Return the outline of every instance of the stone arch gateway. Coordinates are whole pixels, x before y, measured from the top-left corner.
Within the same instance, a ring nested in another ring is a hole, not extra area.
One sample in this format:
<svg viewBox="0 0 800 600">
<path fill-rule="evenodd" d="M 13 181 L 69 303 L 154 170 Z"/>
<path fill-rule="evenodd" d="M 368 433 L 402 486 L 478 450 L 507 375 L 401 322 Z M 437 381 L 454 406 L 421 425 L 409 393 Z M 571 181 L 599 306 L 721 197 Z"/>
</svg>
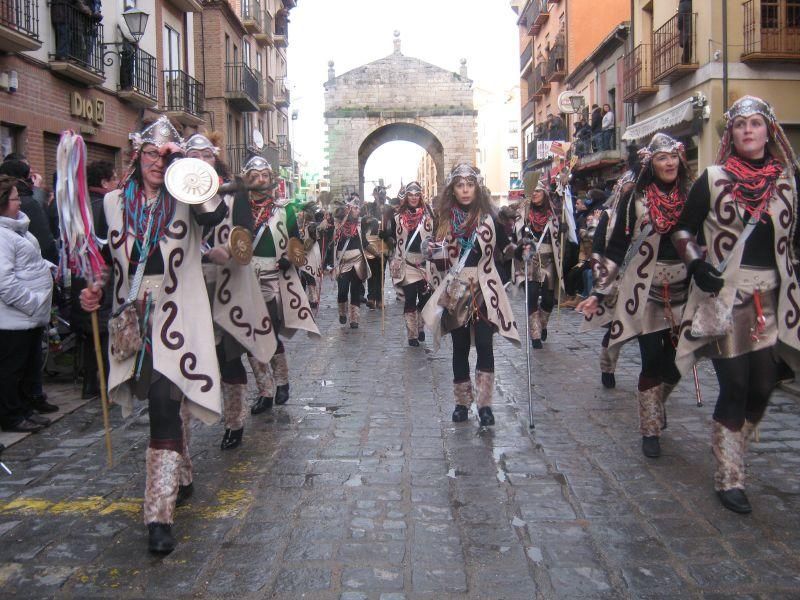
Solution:
<svg viewBox="0 0 800 600">
<path fill-rule="evenodd" d="M 336 77 L 331 62 L 325 89 L 325 119 L 327 130 L 328 177 L 334 198 L 338 198 L 347 190 L 358 190 L 364 199 L 364 168 L 370 155 L 384 143 L 399 140 L 415 143 L 427 151 L 436 167 L 437 184 L 442 187 L 447 171 L 458 162 L 475 163 L 477 141 L 477 112 L 474 107 L 472 81 L 468 79 L 464 60 L 459 73 L 451 72 L 418 59 L 404 56 L 400 51 L 400 42 L 396 33 L 394 54 L 362 66 Z"/>
</svg>

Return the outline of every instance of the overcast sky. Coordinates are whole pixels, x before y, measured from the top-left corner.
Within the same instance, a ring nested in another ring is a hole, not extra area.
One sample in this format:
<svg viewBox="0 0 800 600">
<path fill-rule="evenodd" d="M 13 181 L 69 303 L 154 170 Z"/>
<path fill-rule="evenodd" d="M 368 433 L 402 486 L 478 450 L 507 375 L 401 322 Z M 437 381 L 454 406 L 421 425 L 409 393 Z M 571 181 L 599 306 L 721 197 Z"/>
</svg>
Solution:
<svg viewBox="0 0 800 600">
<path fill-rule="evenodd" d="M 328 61 L 333 59 L 337 76 L 359 66 L 387 56 L 393 52 L 393 30 L 401 31 L 402 53 L 458 73 L 461 58 L 467 58 L 468 74 L 478 87 L 501 90 L 508 89 L 519 83 L 519 61 L 516 17 L 507 0 L 301 0 L 291 14 L 288 56 L 288 76 L 292 89 L 292 111 L 298 111 L 298 119 L 293 122 L 293 144 L 301 159 L 307 160 L 310 172 L 321 172 L 325 164 L 324 151 L 325 137 L 323 84 L 327 78 Z M 403 142 L 391 142 L 376 150 L 367 164 L 365 178 L 369 180 L 383 177 L 396 188 L 401 177 L 407 182 L 415 177 L 417 164 L 422 151 L 418 146 Z"/>
</svg>

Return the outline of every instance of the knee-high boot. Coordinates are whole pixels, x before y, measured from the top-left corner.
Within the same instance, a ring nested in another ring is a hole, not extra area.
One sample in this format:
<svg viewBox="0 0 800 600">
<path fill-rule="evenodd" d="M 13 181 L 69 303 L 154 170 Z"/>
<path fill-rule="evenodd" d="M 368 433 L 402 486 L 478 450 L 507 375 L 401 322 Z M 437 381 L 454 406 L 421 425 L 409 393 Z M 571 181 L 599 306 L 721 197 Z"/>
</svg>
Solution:
<svg viewBox="0 0 800 600">
<path fill-rule="evenodd" d="M 645 390 L 641 390 L 637 391 L 638 408 L 639 408 L 640 431 L 643 439 L 642 446 L 643 452 L 647 457 L 654 458 L 660 456 L 660 444 L 659 439 L 662 426 L 663 412 L 663 405 L 661 399 L 662 388 L 659 383 Z"/>
<path fill-rule="evenodd" d="M 347 302 L 338 302 L 338 316 L 340 324 L 345 324 L 347 321 Z"/>
<path fill-rule="evenodd" d="M 176 545 L 171 530 L 179 485 L 179 473 L 181 458 L 181 454 L 172 450 L 148 448 L 146 454 L 146 486 L 144 498 L 144 521 L 149 531 L 149 548 L 151 552 L 166 553 L 171 552 Z"/>
<path fill-rule="evenodd" d="M 529 334 L 532 347 L 537 348 L 542 348 L 541 338 L 542 340 L 542 332 L 540 320 L 540 311 L 536 310 L 529 314 L 528 317 Z"/>
<path fill-rule="evenodd" d="M 491 408 L 495 381 L 495 376 L 494 372 L 476 371 L 476 384 L 478 413 L 480 418 L 480 425 L 485 426 L 495 425 L 495 422 Z"/>
<path fill-rule="evenodd" d="M 289 398 L 289 376 L 287 359 L 284 351 L 273 355 L 270 362 L 276 385 L 275 400 L 275 404 L 281 405 L 286 404 Z"/>
<path fill-rule="evenodd" d="M 354 329 L 359 327 L 359 306 L 350 303 L 349 308 L 349 313 L 350 327 Z"/>
<path fill-rule="evenodd" d="M 541 309 L 539 317 L 541 332 L 541 337 L 542 341 L 546 341 L 548 335 L 547 328 L 551 312 Z"/>
<path fill-rule="evenodd" d="M 417 321 L 418 315 L 416 311 L 411 312 L 404 312 L 404 318 L 406 326 L 407 336 L 409 346 L 419 346 L 418 335 L 418 326 Z"/>
<path fill-rule="evenodd" d="M 233 384 L 222 382 L 223 402 L 223 416 L 225 427 L 225 431 L 223 439 L 220 446 L 222 450 L 230 449 L 240 446 L 243 435 L 244 422 L 246 417 L 247 407 L 245 400 L 246 392 L 246 384 Z"/>
<path fill-rule="evenodd" d="M 273 405 L 273 400 L 275 393 L 275 382 L 269 364 L 260 362 L 254 356 L 248 356 L 248 361 L 251 366 L 257 386 L 259 395 L 255 402 L 251 408 L 251 414 L 256 415 L 271 409 Z"/>
<path fill-rule="evenodd" d="M 715 490 L 723 505 L 730 510 L 739 513 L 749 513 L 752 509 L 744 492 L 745 484 L 745 471 L 744 454 L 747 444 L 747 439 L 753 427 L 748 427 L 738 431 L 733 431 L 717 421 L 712 421 L 712 450 L 717 462 L 714 479 Z"/>
<path fill-rule="evenodd" d="M 189 446 L 191 435 L 191 415 L 188 408 L 188 404 L 185 400 L 181 402 L 180 412 L 182 423 L 182 428 L 183 434 L 181 458 L 179 473 L 179 485 L 178 494 L 176 500 L 176 507 L 184 504 L 193 495 L 193 467 L 189 450 Z"/>
<path fill-rule="evenodd" d="M 453 386 L 455 406 L 452 416 L 453 422 L 464 422 L 468 417 L 469 409 L 474 399 L 471 378 L 464 381 L 454 382 Z"/>
</svg>

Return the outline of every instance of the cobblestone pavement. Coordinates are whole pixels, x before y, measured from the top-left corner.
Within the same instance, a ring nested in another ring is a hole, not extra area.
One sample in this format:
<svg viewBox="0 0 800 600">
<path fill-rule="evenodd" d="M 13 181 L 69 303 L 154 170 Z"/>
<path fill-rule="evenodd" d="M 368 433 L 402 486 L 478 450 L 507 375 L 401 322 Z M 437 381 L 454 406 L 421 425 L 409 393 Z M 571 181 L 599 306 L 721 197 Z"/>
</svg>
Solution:
<svg viewBox="0 0 800 600">
<path fill-rule="evenodd" d="M 331 283 L 327 280 L 319 343 L 300 336 L 288 343 L 292 366 L 290 404 L 249 420 L 241 449 L 220 452 L 221 426 L 194 428 L 192 445 L 198 490 L 189 505 L 176 511 L 177 550 L 164 559 L 148 555 L 141 516 L 147 425 L 146 414 L 124 420 L 113 410 L 115 466 L 106 469 L 101 415 L 96 401 L 74 412 L 45 431 L 17 443 L 2 456 L 15 474 L 0 474 L 0 595 L 5 598 L 249 598 L 420 599 L 637 598 L 797 598 L 800 587 L 800 410 L 795 398 L 777 393 L 748 459 L 749 494 L 755 511 L 744 518 L 722 509 L 713 493 L 709 422 L 716 390 L 709 364 L 700 368 L 706 406 L 695 408 L 693 382 L 683 381 L 672 399 L 661 459 L 648 461 L 641 454 L 633 392 L 639 353 L 632 343 L 624 348 L 615 391 L 600 388 L 597 361 L 599 334 L 578 335 L 579 316 L 569 312 L 553 318 L 546 347 L 533 355 L 536 430 L 528 432 L 525 353 L 497 339 L 496 427 L 480 431 L 474 413 L 468 423 L 453 425 L 450 351 L 406 347 L 400 304 L 388 302 L 385 337 L 380 333 L 380 311 L 364 311 L 360 330 L 338 325 Z M 516 315 L 522 315 L 521 294 L 514 301 Z"/>
</svg>

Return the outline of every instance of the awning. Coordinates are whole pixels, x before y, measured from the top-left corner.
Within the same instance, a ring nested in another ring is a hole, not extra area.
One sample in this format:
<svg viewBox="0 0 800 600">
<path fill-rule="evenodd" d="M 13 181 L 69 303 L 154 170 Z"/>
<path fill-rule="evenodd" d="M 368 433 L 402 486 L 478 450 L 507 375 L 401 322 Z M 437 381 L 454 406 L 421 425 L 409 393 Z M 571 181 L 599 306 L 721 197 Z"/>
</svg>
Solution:
<svg viewBox="0 0 800 600">
<path fill-rule="evenodd" d="M 693 122 L 695 115 L 695 107 L 702 107 L 706 102 L 705 96 L 698 93 L 673 107 L 651 117 L 627 127 L 622 137 L 624 141 L 634 141 L 646 138 L 659 131 L 663 131 L 687 122 Z"/>
</svg>

